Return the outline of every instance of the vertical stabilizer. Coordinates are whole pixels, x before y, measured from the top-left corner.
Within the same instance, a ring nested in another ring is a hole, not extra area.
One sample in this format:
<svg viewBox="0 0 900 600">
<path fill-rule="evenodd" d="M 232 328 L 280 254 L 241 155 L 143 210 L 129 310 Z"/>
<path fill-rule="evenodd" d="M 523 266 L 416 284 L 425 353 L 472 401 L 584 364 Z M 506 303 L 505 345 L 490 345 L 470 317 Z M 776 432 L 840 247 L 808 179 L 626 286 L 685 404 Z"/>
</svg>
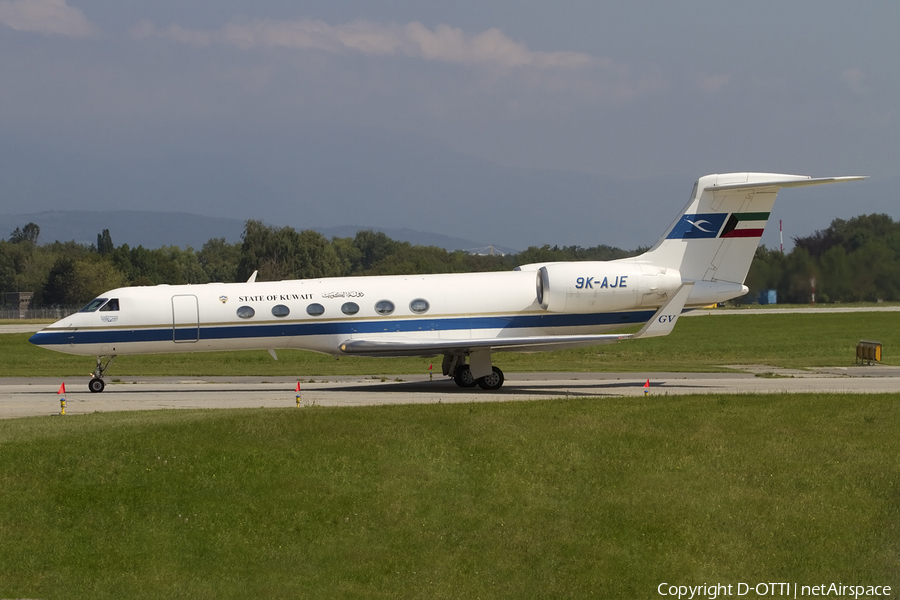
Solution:
<svg viewBox="0 0 900 600">
<path fill-rule="evenodd" d="M 864 177 L 812 178 L 806 176 L 764 173 L 729 173 L 703 176 L 697 181 L 688 204 L 653 248 L 641 256 L 626 260 L 680 270 L 683 281 L 701 281 L 743 284 L 774 204 L 777 193 L 781 188 L 796 187 L 856 180 Z"/>
</svg>

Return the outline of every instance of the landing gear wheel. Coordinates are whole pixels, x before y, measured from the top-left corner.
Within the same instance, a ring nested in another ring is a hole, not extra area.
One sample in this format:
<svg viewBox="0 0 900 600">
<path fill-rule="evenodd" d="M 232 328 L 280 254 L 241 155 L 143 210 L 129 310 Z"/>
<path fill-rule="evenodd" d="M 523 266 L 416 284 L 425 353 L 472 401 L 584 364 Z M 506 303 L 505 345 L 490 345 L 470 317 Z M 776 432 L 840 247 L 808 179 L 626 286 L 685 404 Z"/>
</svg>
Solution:
<svg viewBox="0 0 900 600">
<path fill-rule="evenodd" d="M 504 376 L 502 371 L 498 367 L 494 366 L 492 369 L 492 373 L 477 380 L 478 385 L 485 390 L 497 390 L 504 384 Z"/>
<path fill-rule="evenodd" d="M 454 377 L 454 380 L 459 387 L 466 388 L 471 388 L 478 384 L 478 382 L 472 375 L 470 368 L 468 364 L 462 364 L 457 367 Z"/>
<path fill-rule="evenodd" d="M 97 356 L 95 371 L 91 374 L 93 378 L 90 381 L 88 386 L 91 393 L 101 393 L 105 388 L 105 383 L 103 379 L 104 375 L 116 357 L 115 355 L 110 355 L 104 365 L 102 361 L 103 356 Z"/>
</svg>

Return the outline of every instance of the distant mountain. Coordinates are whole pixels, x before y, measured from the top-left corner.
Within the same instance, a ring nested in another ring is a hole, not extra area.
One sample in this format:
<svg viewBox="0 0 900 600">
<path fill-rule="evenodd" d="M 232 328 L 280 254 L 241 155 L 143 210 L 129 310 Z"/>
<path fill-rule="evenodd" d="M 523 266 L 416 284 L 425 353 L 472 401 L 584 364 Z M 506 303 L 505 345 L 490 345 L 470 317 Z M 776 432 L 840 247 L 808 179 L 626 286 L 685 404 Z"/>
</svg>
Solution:
<svg viewBox="0 0 900 600">
<path fill-rule="evenodd" d="M 96 244 L 98 235 L 108 228 L 115 246 L 126 244 L 132 247 L 158 248 L 164 246 L 192 247 L 199 250 L 209 239 L 223 238 L 230 243 L 239 241 L 244 229 L 244 220 L 212 217 L 180 212 L 123 211 L 49 211 L 37 213 L 10 215 L 0 215 L 0 238 L 7 239 L 14 230 L 32 222 L 40 227 L 39 244 L 73 241 L 82 244 Z M 392 239 L 418 245 L 436 246 L 450 250 L 480 251 L 489 244 L 466 239 L 408 229 L 389 229 L 360 226 L 343 226 L 326 228 L 313 228 L 327 237 L 353 237 L 358 230 L 371 229 L 383 232 Z M 507 253 L 517 251 L 510 248 L 494 246 L 495 252 Z"/>
</svg>

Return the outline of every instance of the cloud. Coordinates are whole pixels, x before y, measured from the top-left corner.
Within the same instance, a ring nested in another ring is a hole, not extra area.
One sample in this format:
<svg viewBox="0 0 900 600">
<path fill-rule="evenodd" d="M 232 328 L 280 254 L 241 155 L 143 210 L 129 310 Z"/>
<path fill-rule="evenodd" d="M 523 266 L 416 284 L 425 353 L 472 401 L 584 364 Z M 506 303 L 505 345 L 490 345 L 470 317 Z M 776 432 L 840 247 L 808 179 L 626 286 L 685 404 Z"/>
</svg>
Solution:
<svg viewBox="0 0 900 600">
<path fill-rule="evenodd" d="M 446 25 L 438 25 L 433 31 L 417 21 L 402 25 L 386 25 L 360 20 L 345 24 L 333 26 L 318 20 L 304 19 L 293 21 L 279 21 L 267 19 L 235 19 L 217 31 L 192 30 L 176 25 L 160 29 L 148 21 L 139 22 L 132 30 L 132 36 L 143 39 L 155 37 L 198 46 L 206 46 L 216 43 L 231 45 L 244 49 L 263 48 L 314 49 L 336 54 L 355 53 L 371 56 L 401 56 L 455 64 L 495 66 L 506 68 L 527 67 L 541 69 L 573 69 L 605 63 L 587 54 L 564 51 L 547 52 L 530 50 L 526 45 L 512 40 L 496 27 L 477 34 L 467 34 L 463 30 Z"/>
<path fill-rule="evenodd" d="M 653 67 L 624 65 L 614 60 L 571 51 L 537 51 L 513 39 L 496 27 L 473 33 L 446 24 L 428 27 L 419 22 L 397 24 L 358 20 L 336 25 L 308 18 L 288 20 L 237 17 L 214 29 L 192 28 L 176 23 L 161 27 L 148 20 L 139 21 L 129 32 L 136 40 L 154 40 L 201 49 L 218 67 L 202 74 L 205 79 L 217 78 L 213 85 L 233 84 L 227 97 L 239 92 L 275 94 L 288 103 L 302 102 L 307 108 L 320 101 L 327 111 L 359 102 L 371 106 L 375 99 L 392 98 L 431 120 L 466 113 L 499 114 L 508 119 L 529 119 L 549 111 L 556 115 L 582 108 L 625 104 L 641 97 L 656 95 L 670 86 L 669 78 Z M 386 60 L 403 64 L 403 69 L 381 68 Z M 234 55 L 242 52 L 248 62 Z M 435 68 L 438 63 L 452 68 Z"/>
<path fill-rule="evenodd" d="M 95 36 L 99 34 L 99 29 L 87 19 L 81 10 L 68 6 L 64 0 L 0 0 L 0 23 L 16 30 L 61 35 L 78 38 Z"/>
</svg>

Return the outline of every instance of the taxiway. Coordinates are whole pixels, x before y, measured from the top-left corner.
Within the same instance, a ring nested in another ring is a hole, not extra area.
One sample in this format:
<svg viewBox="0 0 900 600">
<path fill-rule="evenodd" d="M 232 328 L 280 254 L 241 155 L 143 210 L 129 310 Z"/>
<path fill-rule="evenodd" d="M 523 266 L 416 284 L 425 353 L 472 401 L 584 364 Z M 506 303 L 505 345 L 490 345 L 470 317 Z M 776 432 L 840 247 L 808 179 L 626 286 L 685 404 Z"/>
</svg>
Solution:
<svg viewBox="0 0 900 600">
<path fill-rule="evenodd" d="M 400 376 L 386 380 L 360 377 L 335 377 L 300 380 L 300 407 L 520 401 L 582 397 L 604 398 L 628 396 L 641 397 L 647 391 L 650 396 L 664 402 L 668 396 L 687 394 L 785 393 L 883 393 L 900 391 L 900 367 L 878 365 L 808 370 L 788 370 L 762 366 L 742 365 L 733 373 L 509 373 L 503 388 L 494 392 L 459 388 L 450 379 L 417 375 Z M 121 377 L 109 380 L 106 391 L 94 395 L 87 390 L 86 379 L 66 380 L 66 415 L 114 411 L 174 409 L 207 409 L 297 406 L 297 379 L 267 378 L 263 381 L 250 378 Z M 0 419 L 57 414 L 61 411 L 58 392 L 63 380 L 48 378 L 2 378 L 0 382 Z M 648 379 L 651 387 L 643 387 Z"/>
</svg>

